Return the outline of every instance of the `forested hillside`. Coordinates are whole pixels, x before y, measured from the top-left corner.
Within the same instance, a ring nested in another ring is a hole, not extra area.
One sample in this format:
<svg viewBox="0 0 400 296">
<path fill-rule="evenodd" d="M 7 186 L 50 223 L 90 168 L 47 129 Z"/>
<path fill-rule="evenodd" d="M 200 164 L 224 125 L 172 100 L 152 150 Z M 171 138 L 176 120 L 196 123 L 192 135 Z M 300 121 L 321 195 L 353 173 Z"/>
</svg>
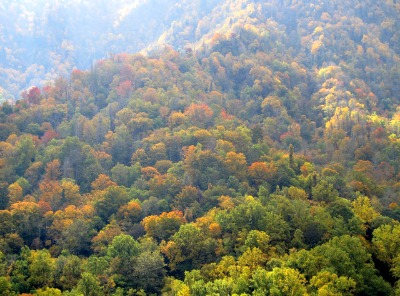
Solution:
<svg viewBox="0 0 400 296">
<path fill-rule="evenodd" d="M 203 1 L 143 0 L 130 1 L 126 0 L 60 0 L 56 1 L 38 0 L 1 0 L 0 8 L 0 92 L 18 99 L 21 89 L 34 85 L 41 87 L 61 75 L 67 77 L 73 68 L 89 69 L 96 60 L 104 58 L 116 53 L 124 52 L 135 53 L 145 49 L 171 28 L 175 28 L 176 21 L 190 19 L 194 22 L 209 14 L 212 8 L 220 1 L 212 0 Z M 187 43 L 188 40 L 181 39 L 176 45 Z"/>
<path fill-rule="evenodd" d="M 226 1 L 207 5 L 205 1 L 181 2 L 179 15 L 188 17 L 177 20 L 148 47 L 148 54 L 115 53 L 94 63 L 89 70 L 75 70 L 42 87 L 32 86 L 14 103 L 4 103 L 0 109 L 0 295 L 371 295 L 396 295 L 400 293 L 400 89 L 399 4 L 395 1 Z"/>
</svg>

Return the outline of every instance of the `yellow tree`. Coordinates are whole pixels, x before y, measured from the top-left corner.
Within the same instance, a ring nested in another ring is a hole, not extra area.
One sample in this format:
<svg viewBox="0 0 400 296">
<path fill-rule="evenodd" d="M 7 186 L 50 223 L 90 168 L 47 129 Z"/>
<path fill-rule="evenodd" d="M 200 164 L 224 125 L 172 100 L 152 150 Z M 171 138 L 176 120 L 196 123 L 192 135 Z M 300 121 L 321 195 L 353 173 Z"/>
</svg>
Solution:
<svg viewBox="0 0 400 296">
<path fill-rule="evenodd" d="M 247 172 L 246 171 L 247 162 L 246 161 L 246 156 L 242 153 L 238 153 L 231 151 L 226 153 L 225 160 L 225 164 L 229 173 L 232 175 L 236 176 L 239 181 L 242 181 L 246 179 Z"/>
<path fill-rule="evenodd" d="M 23 188 L 16 182 L 13 183 L 8 186 L 8 191 L 9 203 L 12 204 L 19 201 L 22 201 L 23 197 Z"/>
<path fill-rule="evenodd" d="M 177 210 L 169 212 L 164 212 L 158 216 L 156 215 L 149 216 L 143 219 L 142 224 L 145 230 L 147 235 L 155 238 L 161 241 L 161 240 L 169 238 L 172 235 L 179 230 L 180 226 L 186 222 L 182 212 Z"/>
<path fill-rule="evenodd" d="M 60 186 L 61 184 L 63 198 L 63 202 L 65 206 L 68 205 L 74 205 L 78 206 L 83 204 L 82 196 L 80 194 L 80 189 L 78 185 L 77 185 L 73 182 L 69 180 L 62 180 Z"/>
<path fill-rule="evenodd" d="M 370 222 L 374 219 L 378 217 L 380 214 L 371 206 L 371 202 L 369 198 L 367 196 L 359 195 L 352 203 L 355 214 L 363 221 L 366 222 Z"/>
</svg>

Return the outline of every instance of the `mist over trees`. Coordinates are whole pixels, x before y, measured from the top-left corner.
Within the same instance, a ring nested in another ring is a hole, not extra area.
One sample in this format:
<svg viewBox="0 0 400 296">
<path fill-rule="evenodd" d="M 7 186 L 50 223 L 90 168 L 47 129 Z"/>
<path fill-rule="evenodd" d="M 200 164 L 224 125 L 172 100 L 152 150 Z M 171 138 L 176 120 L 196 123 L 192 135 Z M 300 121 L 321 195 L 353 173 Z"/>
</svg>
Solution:
<svg viewBox="0 0 400 296">
<path fill-rule="evenodd" d="M 135 53 L 145 49 L 151 44 L 157 41 L 163 33 L 169 29 L 176 20 L 186 18 L 186 4 L 169 0 L 163 1 L 147 0 L 125 1 L 90 1 L 72 0 L 50 1 L 16 1 L 4 0 L 0 5 L 0 15 L 1 19 L 0 32 L 1 39 L 0 52 L 0 63 L 1 67 L 0 82 L 4 92 L 18 100 L 20 91 L 33 85 L 42 86 L 48 81 L 52 81 L 59 76 L 68 76 L 71 70 L 76 67 L 80 69 L 89 69 L 96 60 L 108 57 L 113 54 L 122 52 Z M 208 5 L 202 5 L 201 15 L 207 14 L 217 1 L 208 1 Z"/>
<path fill-rule="evenodd" d="M 55 1 L 51 3 L 37 1 L 1 2 L 1 64 L 0 155 L 0 295 L 398 295 L 400 243 L 399 235 L 400 201 L 399 17 L 400 5 L 396 1 L 225 1 L 98 1 Z M 17 100 L 6 102 L 14 91 Z"/>
</svg>

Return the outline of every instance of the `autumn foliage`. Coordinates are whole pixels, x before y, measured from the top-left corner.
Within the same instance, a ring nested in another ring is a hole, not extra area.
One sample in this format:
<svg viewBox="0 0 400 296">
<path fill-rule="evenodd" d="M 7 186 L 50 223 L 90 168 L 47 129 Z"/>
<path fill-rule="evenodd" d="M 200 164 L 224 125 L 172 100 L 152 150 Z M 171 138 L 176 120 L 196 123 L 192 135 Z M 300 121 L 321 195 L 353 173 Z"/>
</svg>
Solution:
<svg viewBox="0 0 400 296">
<path fill-rule="evenodd" d="M 395 1 L 227 1 L 190 1 L 180 8 L 187 17 L 177 20 L 160 40 L 181 43 L 182 47 L 164 46 L 147 54 L 110 53 L 107 59 L 98 60 L 90 70 L 75 70 L 42 87 L 31 87 L 11 104 L 1 98 L 0 117 L 0 295 L 369 295 L 399 295 L 400 259 L 400 168 L 399 51 L 399 8 Z M 99 34 L 100 44 L 107 44 L 107 38 L 124 39 L 122 35 Z M 127 20 L 114 24 L 115 28 L 128 27 L 136 33 Z M 64 53 L 76 51 L 69 42 L 63 42 Z M 160 1 L 160 5 L 167 9 L 169 1 Z M 13 55 L 4 45 L 4 56 Z M 14 21 L 21 29 L 20 18 Z"/>
</svg>

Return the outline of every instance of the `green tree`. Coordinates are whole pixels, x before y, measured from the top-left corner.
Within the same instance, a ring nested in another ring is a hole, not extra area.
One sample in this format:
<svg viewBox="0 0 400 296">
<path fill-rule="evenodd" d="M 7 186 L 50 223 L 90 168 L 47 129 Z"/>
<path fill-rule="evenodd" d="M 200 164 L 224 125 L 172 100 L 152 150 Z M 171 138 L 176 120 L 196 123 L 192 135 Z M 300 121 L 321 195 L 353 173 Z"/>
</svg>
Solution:
<svg viewBox="0 0 400 296">
<path fill-rule="evenodd" d="M 27 281 L 30 275 L 29 264 L 29 258 L 31 255 L 31 250 L 26 246 L 21 249 L 18 259 L 13 262 L 10 267 L 11 271 L 11 277 L 10 277 L 12 285 L 13 290 L 18 293 L 22 293 L 29 292 L 31 288 L 30 283 Z"/>
<path fill-rule="evenodd" d="M 217 222 L 221 225 L 222 229 L 226 234 L 226 236 L 232 236 L 232 242 L 238 237 L 240 232 L 254 230 L 264 231 L 270 236 L 271 244 L 284 243 L 289 239 L 289 226 L 282 216 L 272 211 L 268 208 L 262 205 L 260 201 L 248 195 L 240 204 L 230 211 L 226 210 L 217 213 L 216 218 Z"/>
<path fill-rule="evenodd" d="M 309 251 L 302 250 L 289 256 L 286 266 L 297 269 L 308 279 L 312 278 L 322 271 L 327 270 L 339 277 L 346 277 L 356 282 L 355 293 L 366 295 L 390 295 L 391 291 L 390 285 L 380 276 L 375 268 L 371 255 L 363 245 L 362 241 L 356 237 L 352 237 L 348 235 L 339 237 L 335 237 L 327 243 L 315 247 Z"/>
<path fill-rule="evenodd" d="M 203 264 L 212 262 L 217 258 L 216 253 L 218 245 L 217 240 L 205 236 L 199 228 L 191 224 L 185 224 L 180 227 L 179 231 L 172 236 L 169 242 L 162 245 L 162 252 L 169 260 L 169 267 L 173 270 L 183 273 L 183 271 L 189 270 L 194 268 L 198 268 Z"/>
<path fill-rule="evenodd" d="M 114 238 L 112 242 L 109 246 L 107 252 L 107 256 L 111 258 L 110 269 L 113 278 L 117 285 L 121 287 L 135 287 L 135 274 L 134 270 L 136 257 L 139 255 L 140 248 L 139 243 L 130 236 L 125 234 L 120 234 Z"/>
<path fill-rule="evenodd" d="M 333 184 L 327 183 L 329 182 L 325 180 L 321 180 L 317 185 L 312 188 L 312 199 L 318 201 L 322 201 L 328 203 L 335 201 L 335 199 L 337 199 L 339 194 L 337 190 L 333 188 Z"/>
<path fill-rule="evenodd" d="M 86 221 L 82 219 L 77 219 L 62 230 L 61 235 L 57 240 L 57 242 L 63 249 L 68 251 L 72 254 L 79 255 L 87 255 L 91 253 L 90 247 L 90 243 L 92 238 L 92 234 L 94 231 L 90 228 L 90 224 Z"/>
<path fill-rule="evenodd" d="M 128 260 L 133 257 L 138 255 L 139 253 L 139 243 L 133 239 L 130 235 L 122 234 L 120 234 L 114 238 L 111 244 L 108 248 L 107 253 L 108 256 L 112 258 L 119 258 L 122 260 Z"/>
<path fill-rule="evenodd" d="M 84 296 L 98 296 L 102 295 L 102 289 L 100 285 L 100 281 L 94 276 L 91 273 L 85 272 L 81 274 L 83 275 L 82 276 L 77 285 L 77 286 L 76 290 Z"/>
<path fill-rule="evenodd" d="M 27 202 L 23 201 L 12 204 L 10 210 L 12 218 L 12 221 L 16 231 L 23 240 L 26 245 L 30 246 L 36 238 L 40 238 L 41 231 L 43 228 L 42 219 L 40 211 L 39 204 L 34 202 Z"/>
<path fill-rule="evenodd" d="M 164 282 L 164 277 L 166 274 L 164 259 L 158 250 L 143 250 L 137 257 L 134 262 L 133 274 L 135 282 L 135 288 L 138 290 L 142 289 L 148 293 L 160 293 L 162 287 Z"/>
<path fill-rule="evenodd" d="M 129 188 L 139 177 L 141 172 L 141 167 L 138 165 L 126 166 L 122 164 L 118 163 L 118 164 L 114 166 L 111 170 L 111 179 L 119 185 L 124 186 Z"/>
<path fill-rule="evenodd" d="M 23 175 L 28 167 L 33 163 L 37 154 L 38 153 L 34 142 L 31 136 L 27 135 L 21 137 L 21 139 L 17 142 L 16 147 L 16 172 L 19 176 L 23 176 Z"/>
<path fill-rule="evenodd" d="M 88 258 L 86 267 L 88 272 L 95 276 L 104 275 L 108 270 L 110 266 L 109 258 L 105 256 L 95 256 L 93 255 Z"/>
<path fill-rule="evenodd" d="M 127 190 L 123 187 L 115 186 L 111 186 L 106 189 L 102 194 L 101 198 L 95 202 L 94 206 L 98 215 L 103 221 L 104 223 L 108 223 L 111 216 L 116 213 L 121 206 L 125 204 L 130 200 L 130 196 L 128 194 Z"/>
<path fill-rule="evenodd" d="M 290 268 L 285 267 L 281 268 L 275 267 L 272 271 L 268 272 L 262 269 L 257 270 L 253 276 L 254 286 L 255 288 L 254 295 L 308 295 L 306 287 L 306 280 L 304 276 L 297 270 Z"/>
<path fill-rule="evenodd" d="M 375 251 L 376 256 L 382 261 L 386 263 L 391 267 L 394 259 L 400 255 L 400 225 L 396 224 L 397 225 L 383 225 L 373 231 L 373 235 L 372 241 Z"/>
<path fill-rule="evenodd" d="M 34 287 L 42 287 L 49 286 L 53 283 L 54 265 L 54 260 L 51 256 L 49 250 L 41 250 L 37 251 L 31 251 L 31 254 L 29 258 L 29 270 L 30 276 L 27 281 Z"/>
<path fill-rule="evenodd" d="M 8 278 L 4 276 L 0 276 L 0 294 L 5 296 L 9 296 L 13 295 L 11 282 L 10 282 L 9 278 Z"/>
<path fill-rule="evenodd" d="M 55 285 L 65 290 L 70 290 L 75 287 L 80 278 L 83 271 L 81 259 L 75 255 L 65 255 L 61 254 L 58 258 L 56 258 L 54 275 L 55 279 Z"/>
</svg>

